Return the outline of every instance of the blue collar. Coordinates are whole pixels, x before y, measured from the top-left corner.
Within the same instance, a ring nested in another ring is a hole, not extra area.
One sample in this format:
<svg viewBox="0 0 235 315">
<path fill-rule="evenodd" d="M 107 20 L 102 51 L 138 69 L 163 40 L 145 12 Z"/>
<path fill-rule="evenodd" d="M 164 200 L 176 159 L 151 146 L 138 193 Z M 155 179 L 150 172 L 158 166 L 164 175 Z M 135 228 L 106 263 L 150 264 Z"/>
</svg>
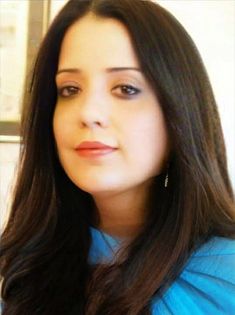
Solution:
<svg viewBox="0 0 235 315">
<path fill-rule="evenodd" d="M 121 243 L 121 240 L 113 237 L 106 233 L 93 227 L 90 227 L 91 234 L 92 238 L 92 241 L 89 253 L 89 263 L 91 264 L 104 263 L 111 262 L 114 258 L 116 253 L 120 247 Z"/>
</svg>

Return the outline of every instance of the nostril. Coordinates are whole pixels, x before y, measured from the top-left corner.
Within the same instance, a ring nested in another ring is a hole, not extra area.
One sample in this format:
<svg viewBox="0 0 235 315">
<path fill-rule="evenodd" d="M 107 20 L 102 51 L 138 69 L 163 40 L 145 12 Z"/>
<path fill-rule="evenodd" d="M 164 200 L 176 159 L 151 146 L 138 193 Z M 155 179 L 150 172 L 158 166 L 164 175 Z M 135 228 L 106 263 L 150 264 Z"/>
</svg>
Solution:
<svg viewBox="0 0 235 315">
<path fill-rule="evenodd" d="M 106 127 L 107 125 L 108 124 L 103 121 L 101 121 L 95 120 L 97 121 L 88 120 L 84 121 L 84 119 L 81 123 L 81 125 L 84 129 L 85 127 L 88 128 L 92 129 L 97 127 L 102 128 Z"/>
</svg>

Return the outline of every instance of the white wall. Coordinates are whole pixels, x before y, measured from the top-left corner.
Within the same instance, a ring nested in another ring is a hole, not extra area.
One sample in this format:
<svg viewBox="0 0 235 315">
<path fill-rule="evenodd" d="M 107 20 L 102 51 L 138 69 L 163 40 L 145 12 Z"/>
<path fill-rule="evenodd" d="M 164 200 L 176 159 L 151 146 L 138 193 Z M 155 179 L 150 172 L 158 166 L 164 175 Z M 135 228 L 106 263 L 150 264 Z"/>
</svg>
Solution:
<svg viewBox="0 0 235 315">
<path fill-rule="evenodd" d="M 5 223 L 7 219 L 7 210 L 10 204 L 11 200 L 10 196 L 15 182 L 16 176 L 15 176 L 17 169 L 17 162 L 19 154 L 19 145 L 14 143 L 0 143 L 0 232 Z"/>
</svg>

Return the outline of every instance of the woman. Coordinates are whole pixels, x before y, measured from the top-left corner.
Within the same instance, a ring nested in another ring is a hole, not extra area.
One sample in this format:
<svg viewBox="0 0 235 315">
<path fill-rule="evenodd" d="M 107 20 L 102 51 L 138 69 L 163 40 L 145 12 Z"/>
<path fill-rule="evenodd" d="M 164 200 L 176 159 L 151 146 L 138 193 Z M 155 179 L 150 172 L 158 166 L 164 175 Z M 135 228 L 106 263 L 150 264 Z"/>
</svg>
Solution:
<svg viewBox="0 0 235 315">
<path fill-rule="evenodd" d="M 9 221 L 2 236 L 0 258 L 4 315 L 33 314 L 97 314 L 127 315 L 148 314 L 233 314 L 235 306 L 232 296 L 235 292 L 234 198 L 227 171 L 224 143 L 215 101 L 204 67 L 196 48 L 188 34 L 174 17 L 161 7 L 149 1 L 133 0 L 70 0 L 53 22 L 42 44 L 36 62 L 30 94 L 31 100 L 23 116 L 21 163 Z"/>
</svg>

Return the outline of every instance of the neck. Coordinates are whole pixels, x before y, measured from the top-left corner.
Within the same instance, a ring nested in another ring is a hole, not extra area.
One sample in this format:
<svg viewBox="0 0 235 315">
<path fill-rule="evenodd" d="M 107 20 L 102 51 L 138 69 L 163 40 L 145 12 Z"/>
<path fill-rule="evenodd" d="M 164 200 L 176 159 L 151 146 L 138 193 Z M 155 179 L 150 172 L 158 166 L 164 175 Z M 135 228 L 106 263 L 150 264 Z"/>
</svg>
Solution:
<svg viewBox="0 0 235 315">
<path fill-rule="evenodd" d="M 131 239 L 138 235 L 142 227 L 146 217 L 147 211 L 146 207 L 147 197 L 147 190 L 140 187 L 135 191 L 126 191 L 123 193 L 116 194 L 103 196 L 94 196 L 95 206 L 95 225 L 100 229 L 106 233 L 115 237 Z"/>
</svg>

